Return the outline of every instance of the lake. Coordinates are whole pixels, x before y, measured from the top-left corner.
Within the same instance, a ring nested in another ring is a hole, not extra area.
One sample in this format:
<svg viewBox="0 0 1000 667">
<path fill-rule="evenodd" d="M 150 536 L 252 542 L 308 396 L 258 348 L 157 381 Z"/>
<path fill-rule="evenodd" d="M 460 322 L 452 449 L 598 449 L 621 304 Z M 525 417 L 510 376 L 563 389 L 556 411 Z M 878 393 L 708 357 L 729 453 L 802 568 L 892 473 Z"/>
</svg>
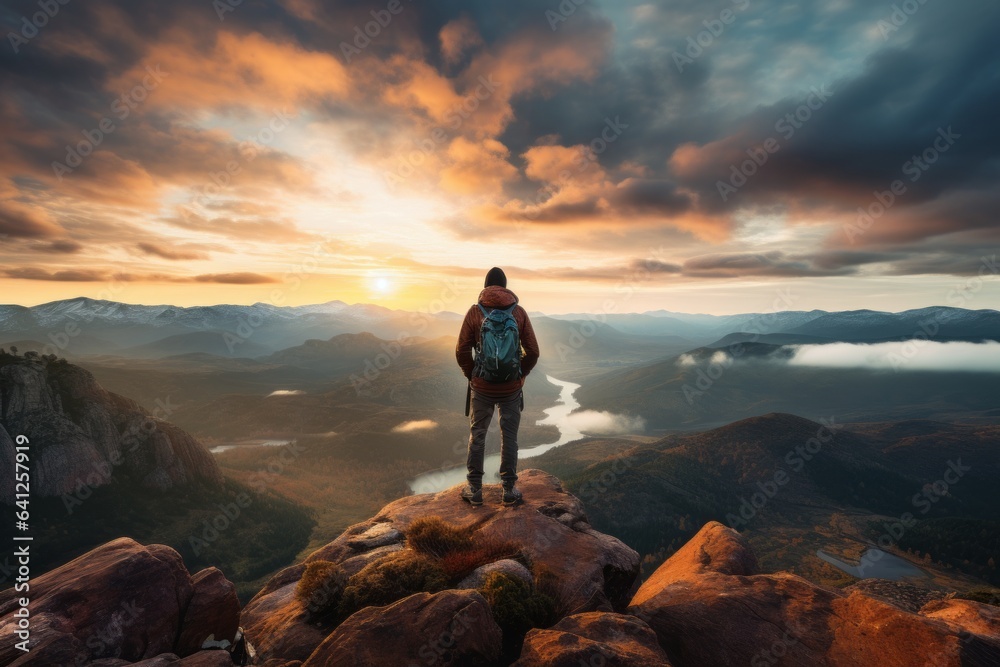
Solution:
<svg viewBox="0 0 1000 667">
<path fill-rule="evenodd" d="M 864 552 L 858 565 L 847 563 L 820 550 L 816 552 L 818 557 L 848 574 L 860 579 L 876 578 L 880 579 L 895 580 L 928 576 L 925 572 L 908 561 L 899 557 L 876 548 L 870 548 Z M 861 563 L 865 564 L 862 569 Z"/>
</svg>

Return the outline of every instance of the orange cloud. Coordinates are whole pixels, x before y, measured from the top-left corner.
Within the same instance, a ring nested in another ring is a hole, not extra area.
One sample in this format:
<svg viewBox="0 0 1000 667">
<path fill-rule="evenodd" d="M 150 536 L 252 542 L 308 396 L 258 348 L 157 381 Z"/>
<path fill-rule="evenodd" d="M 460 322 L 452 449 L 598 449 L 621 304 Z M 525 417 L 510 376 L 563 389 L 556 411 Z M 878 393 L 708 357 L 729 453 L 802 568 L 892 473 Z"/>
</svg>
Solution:
<svg viewBox="0 0 1000 667">
<path fill-rule="evenodd" d="M 395 56 L 387 63 L 388 69 L 383 71 L 382 75 L 391 76 L 397 81 L 387 86 L 383 93 L 383 100 L 389 104 L 414 112 L 425 112 L 434 123 L 445 124 L 448 120 L 448 115 L 461 104 L 462 98 L 456 91 L 452 82 L 426 62 L 413 60 L 403 56 Z"/>
<path fill-rule="evenodd" d="M 258 33 L 239 35 L 226 31 L 219 32 L 211 49 L 205 53 L 187 30 L 175 29 L 163 40 L 150 47 L 140 62 L 109 82 L 108 88 L 115 91 L 133 87 L 147 75 L 146 66 L 158 67 L 164 78 L 145 104 L 174 109 L 187 109 L 199 112 L 250 105 L 259 108 L 273 110 L 282 107 L 297 107 L 304 104 L 316 104 L 326 99 L 344 97 L 351 87 L 345 66 L 330 53 L 309 51 L 289 42 L 277 43 Z"/>
<path fill-rule="evenodd" d="M 196 275 L 193 281 L 226 284 L 245 285 L 275 283 L 280 281 L 272 277 L 256 273 L 246 272 L 235 272 L 237 273 L 213 274 Z"/>
<path fill-rule="evenodd" d="M 189 207 L 182 206 L 177 208 L 178 215 L 164 219 L 168 224 L 189 230 L 217 234 L 233 238 L 254 241 L 283 242 L 312 240 L 313 236 L 299 229 L 294 222 L 283 219 L 273 219 L 265 217 L 245 217 L 241 218 L 219 217 L 210 218 Z"/>
<path fill-rule="evenodd" d="M 200 251 L 187 249 L 180 247 L 166 247 L 154 243 L 146 242 L 136 243 L 136 247 L 145 254 L 159 257 L 163 259 L 176 261 L 183 260 L 202 260 L 210 258 L 208 254 Z"/>
<path fill-rule="evenodd" d="M 246 285 L 267 284 L 280 282 L 277 278 L 253 272 L 239 272 L 185 276 L 157 273 L 138 274 L 97 269 L 85 269 L 51 270 L 40 267 L 21 267 L 2 270 L 7 278 L 37 281 L 70 282 L 100 282 L 113 280 L 117 282 L 126 282 L 211 283 L 233 285 Z"/>
<path fill-rule="evenodd" d="M 504 182 L 516 178 L 518 170 L 507 161 L 510 152 L 501 142 L 491 139 L 480 142 L 474 142 L 459 136 L 450 145 L 446 152 L 451 164 L 441 170 L 441 185 L 449 191 L 461 194 L 498 193 L 502 190 Z"/>
<path fill-rule="evenodd" d="M 63 270 L 52 272 L 42 268 L 34 267 L 19 267 L 21 268 L 6 269 L 4 272 L 7 277 L 16 279 L 42 281 L 71 282 L 96 282 L 104 280 L 108 277 L 108 273 L 100 270 L 85 269 Z"/>
<path fill-rule="evenodd" d="M 455 63 L 472 47 L 481 45 L 483 41 L 473 21 L 466 16 L 448 23 L 441 28 L 439 35 L 442 54 L 446 62 Z"/>
<path fill-rule="evenodd" d="M 532 147 L 523 154 L 526 162 L 525 174 L 531 179 L 548 183 L 572 182 L 581 183 L 599 183 L 605 179 L 605 172 L 583 145 L 570 146 L 544 145 Z"/>
<path fill-rule="evenodd" d="M 0 235 L 18 238 L 42 238 L 60 235 L 65 232 L 61 227 L 52 221 L 45 210 L 29 206 L 13 200 L 0 200 Z"/>
</svg>

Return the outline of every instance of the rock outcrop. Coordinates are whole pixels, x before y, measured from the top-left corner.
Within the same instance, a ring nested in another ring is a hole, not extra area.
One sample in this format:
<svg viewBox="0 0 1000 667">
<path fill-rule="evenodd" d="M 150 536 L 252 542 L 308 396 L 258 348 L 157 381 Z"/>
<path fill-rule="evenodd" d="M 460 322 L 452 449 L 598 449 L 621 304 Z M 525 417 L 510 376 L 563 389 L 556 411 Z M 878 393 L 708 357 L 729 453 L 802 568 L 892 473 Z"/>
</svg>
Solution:
<svg viewBox="0 0 1000 667">
<path fill-rule="evenodd" d="M 239 620 L 239 606 L 234 587 L 214 568 L 190 576 L 178 552 L 163 545 L 143 546 L 126 537 L 107 543 L 58 568 L 30 581 L 30 653 L 17 650 L 18 600 L 23 594 L 11 589 L 0 592 L 0 665 L 83 665 L 99 660 L 114 659 L 101 665 L 123 664 L 155 658 L 166 660 L 171 656 L 192 657 L 183 665 L 210 665 L 223 656 L 229 661 L 228 651 L 209 651 L 210 655 L 195 658 L 208 637 L 232 643 Z"/>
<path fill-rule="evenodd" d="M 818 586 L 790 573 L 759 574 L 756 559 L 743 536 L 719 523 L 711 522 L 660 567 L 638 590 L 628 611 L 650 624 L 671 661 L 677 666 L 765 664 L 787 666 L 809 665 L 837 667 L 857 666 L 908 667 L 929 659 L 934 667 L 1000 664 L 1000 634 L 980 632 L 993 626 L 987 619 L 986 605 L 968 604 L 952 610 L 940 609 L 915 614 L 855 591 L 849 594 Z"/>
<path fill-rule="evenodd" d="M 856 591 L 868 597 L 878 599 L 908 611 L 917 612 L 928 603 L 946 597 L 946 593 L 939 591 L 934 591 L 900 581 L 894 581 L 882 579 L 864 579 L 844 588 L 844 592 L 849 593 Z"/>
<path fill-rule="evenodd" d="M 959 626 L 970 632 L 986 636 L 1000 637 L 1000 608 L 973 601 L 950 598 L 931 601 L 919 610 L 920 615 L 949 622 Z"/>
<path fill-rule="evenodd" d="M 535 629 L 528 632 L 520 657 L 512 667 L 578 667 L 582 665 L 601 665 L 605 667 L 670 667 L 670 662 L 657 641 L 657 637 L 647 624 L 634 616 L 605 612 L 590 612 L 564 618 L 549 629 Z"/>
<path fill-rule="evenodd" d="M 349 576 L 366 565 L 402 549 L 409 526 L 418 518 L 436 516 L 455 526 L 474 528 L 473 540 L 502 540 L 514 543 L 537 570 L 543 570 L 554 579 L 559 599 L 555 602 L 562 615 L 590 611 L 623 611 L 634 591 L 639 570 L 639 555 L 615 538 L 596 531 L 589 525 L 580 501 L 563 489 L 558 478 L 537 470 L 522 471 L 519 483 L 525 497 L 525 504 L 510 509 L 499 505 L 500 487 L 485 487 L 486 504 L 474 509 L 460 499 L 458 486 L 436 494 L 411 495 L 387 505 L 374 517 L 348 529 L 334 541 L 310 555 L 305 562 L 328 561 L 340 564 Z M 279 572 L 247 606 L 243 614 L 243 627 L 262 657 L 305 661 L 325 638 L 324 632 L 310 621 L 303 602 L 294 595 L 305 566 L 299 564 Z"/>
<path fill-rule="evenodd" d="M 33 497 L 51 497 L 108 484 L 114 478 L 133 481 L 147 488 L 162 490 L 195 482 L 217 485 L 223 480 L 216 462 L 206 448 L 185 432 L 144 409 L 133 401 L 104 390 L 88 371 L 63 361 L 37 357 L 18 357 L 0 354 L 0 462 L 13 461 L 13 436 L 22 435 L 29 437 L 32 454 L 32 473 L 31 488 Z M 13 476 L 4 476 L 0 489 L 0 502 L 11 504 L 14 498 Z"/>
<path fill-rule="evenodd" d="M 233 585 L 214 567 L 190 576 L 177 552 L 160 545 L 142 546 L 127 538 L 112 541 L 31 582 L 31 653 L 17 650 L 19 595 L 12 589 L 0 593 L 0 664 L 20 667 L 58 665 L 101 667 L 230 667 L 252 651 L 238 640 L 240 623 L 258 649 L 254 664 L 270 667 L 377 667 L 383 665 L 444 665 L 542 667 L 725 667 L 739 665 L 793 667 L 986 667 L 1000 664 L 1000 608 L 950 597 L 924 602 L 921 591 L 879 583 L 843 591 L 821 587 L 788 573 L 763 574 L 744 536 L 716 522 L 709 523 L 637 588 L 638 555 L 620 542 L 591 529 L 576 499 L 563 491 L 558 480 L 537 470 L 522 473 L 526 504 L 511 509 L 498 506 L 499 490 L 488 488 L 487 505 L 475 509 L 458 500 L 458 490 L 399 499 L 368 521 L 353 526 L 305 561 L 275 574 L 241 614 Z M 434 588 L 414 592 L 396 580 L 432 581 Z M 500 545 L 482 565 L 482 544 Z M 455 554 L 462 567 L 445 568 Z M 389 590 L 389 597 L 364 597 Z M 332 598 L 351 604 L 326 605 Z"/>
<path fill-rule="evenodd" d="M 417 593 L 385 607 L 368 607 L 354 614 L 338 627 L 321 643 L 304 663 L 302 667 L 355 667 L 388 664 L 398 665 L 427 664 L 482 666 L 495 664 L 501 652 L 501 630 L 494 621 L 489 605 L 478 592 L 447 590 L 435 594 Z"/>
</svg>

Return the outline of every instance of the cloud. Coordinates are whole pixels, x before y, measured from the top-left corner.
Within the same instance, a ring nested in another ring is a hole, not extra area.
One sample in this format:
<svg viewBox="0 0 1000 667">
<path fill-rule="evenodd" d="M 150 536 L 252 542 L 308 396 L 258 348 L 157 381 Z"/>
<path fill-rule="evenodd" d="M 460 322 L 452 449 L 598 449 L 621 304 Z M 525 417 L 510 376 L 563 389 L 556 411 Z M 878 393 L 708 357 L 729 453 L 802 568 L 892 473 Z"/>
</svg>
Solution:
<svg viewBox="0 0 1000 667">
<path fill-rule="evenodd" d="M 209 283 L 214 283 L 238 285 L 247 285 L 275 283 L 280 281 L 273 277 L 251 272 L 235 272 L 233 273 L 211 274 L 202 274 L 193 277 L 194 282 Z"/>
<path fill-rule="evenodd" d="M 284 396 L 288 396 L 301 395 L 305 393 L 304 391 L 300 390 L 276 390 L 267 395 L 267 397 Z"/>
<path fill-rule="evenodd" d="M 869 344 L 835 343 L 820 345 L 787 346 L 793 353 L 788 363 L 792 365 L 846 368 L 862 368 L 901 371 L 945 371 L 1000 372 L 1000 342 L 990 341 L 981 343 L 929 341 L 925 339 L 915 339 L 906 341 Z"/>
<path fill-rule="evenodd" d="M 43 253 L 70 254 L 78 253 L 84 249 L 83 245 L 75 241 L 68 239 L 59 239 L 47 243 L 30 246 L 33 251 Z"/>
<path fill-rule="evenodd" d="M 449 191 L 461 194 L 471 194 L 498 191 L 505 182 L 516 177 L 518 173 L 517 169 L 508 161 L 509 151 L 504 145 L 494 139 L 486 139 L 477 143 L 460 136 L 452 141 L 446 153 L 450 163 L 441 170 L 441 185 Z"/>
<path fill-rule="evenodd" d="M 474 23 L 467 15 L 458 19 L 453 20 L 443 26 L 439 33 L 440 44 L 442 55 L 446 63 L 453 64 L 457 62 L 472 48 L 483 45 L 483 41 Z"/>
<path fill-rule="evenodd" d="M 692 258 L 684 262 L 683 269 L 685 275 L 708 278 L 713 277 L 778 276 L 821 276 L 846 275 L 854 272 L 850 267 L 824 268 L 819 266 L 810 258 L 789 256 L 779 250 L 763 253 L 725 253 L 706 255 Z"/>
<path fill-rule="evenodd" d="M 731 357 L 725 352 L 720 350 L 713 353 L 710 358 L 709 363 L 716 365 L 723 365 L 728 363 L 731 361 Z"/>
<path fill-rule="evenodd" d="M 35 267 L 24 267 L 20 268 L 6 269 L 4 272 L 7 277 L 15 279 L 41 281 L 70 282 L 99 282 L 107 279 L 108 275 L 106 271 L 82 269 L 50 271 Z"/>
<path fill-rule="evenodd" d="M 553 31 L 535 1 L 410 4 L 349 64 L 339 47 L 372 17 L 370 2 L 299 0 L 242 4 L 220 22 L 203 0 L 110 2 L 69 4 L 18 57 L 0 58 L 0 151 L 0 235 L 6 234 L 0 264 L 35 280 L 68 280 L 118 269 L 117 260 L 138 250 L 157 273 L 130 272 L 131 279 L 200 283 L 193 270 L 178 263 L 206 258 L 205 234 L 224 238 L 230 261 L 215 274 L 276 272 L 274 257 L 297 252 L 327 220 L 386 219 L 389 207 L 409 213 L 410 195 L 423 198 L 419 209 L 443 212 L 405 230 L 413 239 L 426 227 L 430 246 L 444 247 L 453 239 L 473 244 L 518 225 L 510 243 L 537 275 L 560 280 L 614 280 L 651 246 L 671 245 L 655 277 L 665 280 L 832 278 L 976 273 L 982 249 L 1000 245 L 997 224 L 1000 130 L 993 118 L 1000 96 L 993 79 L 1000 52 L 992 27 L 1000 18 L 997 5 L 924 3 L 900 30 L 881 35 L 877 24 L 889 8 L 856 0 L 821 3 L 754 2 L 682 72 L 671 57 L 730 1 L 582 5 Z M 377 186 L 363 188 L 368 173 L 390 171 L 438 128 L 444 129 L 411 178 L 385 199 Z M 717 186 L 768 137 L 778 137 L 781 148 L 727 201 Z M 73 172 L 57 180 L 51 168 L 106 116 L 116 125 Z M 293 128 L 247 161 L 240 144 L 265 129 L 276 112 L 294 116 Z M 907 191 L 858 235 L 843 232 L 897 178 Z M 912 180 L 904 165 L 925 153 L 949 126 L 960 137 Z M 157 86 L 119 118 L 112 102 L 150 76 L 148 67 L 163 73 Z M 88 266 L 18 267 L 25 252 L 63 254 Z M 786 124 L 821 88 L 831 92 L 801 125 Z M 746 232 L 764 218 L 782 232 L 762 240 Z M 212 179 L 233 161 L 241 172 L 220 190 Z M 154 235 L 156 225 L 170 225 L 175 246 Z M 255 254 L 263 244 L 284 246 L 267 258 Z M 360 192 L 346 212 L 344 191 Z"/>
<path fill-rule="evenodd" d="M 618 414 L 602 411 L 585 410 L 571 413 L 567 418 L 574 428 L 580 432 L 591 435 L 618 435 L 642 432 L 645 428 L 645 419 L 641 417 Z"/>
<path fill-rule="evenodd" d="M 438 423 L 433 420 L 426 419 L 424 420 L 413 420 L 404 422 L 392 428 L 390 432 L 399 433 L 408 433 L 418 431 L 434 429 L 438 427 Z"/>
<path fill-rule="evenodd" d="M 278 242 L 305 241 L 314 239 L 313 235 L 303 232 L 292 220 L 253 216 L 245 217 L 206 217 L 191 207 L 181 206 L 176 215 L 163 219 L 166 223 L 183 229 L 221 235 L 237 239 Z"/>
<path fill-rule="evenodd" d="M 99 282 L 103 281 L 138 282 L 195 283 L 211 283 L 235 285 L 249 285 L 275 283 L 280 281 L 274 277 L 250 272 L 241 272 L 197 275 L 191 276 L 156 273 L 143 273 L 115 272 L 96 269 L 78 269 L 52 270 L 39 267 L 19 267 L 3 270 L 3 274 L 12 279 L 63 282 Z"/>
<path fill-rule="evenodd" d="M 151 106 L 198 111 L 249 105 L 268 110 L 305 104 L 315 104 L 329 98 L 340 98 L 349 92 L 349 79 L 343 63 L 331 53 L 310 50 L 278 35 L 266 36 L 257 32 L 240 35 L 223 28 L 216 34 L 208 48 L 199 43 L 198 36 L 185 29 L 175 29 L 150 47 L 142 61 L 111 80 L 108 85 L 113 90 L 130 88 L 147 75 L 146 67 L 152 65 L 163 71 L 163 81 L 148 101 Z"/>
<path fill-rule="evenodd" d="M 51 221 L 45 211 L 32 208 L 20 203 L 9 201 L 0 201 L 0 234 L 15 238 L 44 238 L 65 233 L 58 225 Z"/>
<path fill-rule="evenodd" d="M 135 246 L 141 251 L 146 254 L 151 255 L 170 260 L 200 260 L 209 258 L 208 254 L 200 251 L 192 250 L 185 250 L 181 247 L 173 248 L 164 247 L 155 243 L 145 242 L 140 242 Z"/>
</svg>

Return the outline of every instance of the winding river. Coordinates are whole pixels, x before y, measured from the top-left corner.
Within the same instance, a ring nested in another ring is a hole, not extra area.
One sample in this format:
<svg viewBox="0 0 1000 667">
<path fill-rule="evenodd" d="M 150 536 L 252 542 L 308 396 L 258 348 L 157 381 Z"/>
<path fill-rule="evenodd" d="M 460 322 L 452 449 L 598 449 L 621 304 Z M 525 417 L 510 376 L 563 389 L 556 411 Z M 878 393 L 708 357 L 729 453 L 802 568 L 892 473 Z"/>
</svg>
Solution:
<svg viewBox="0 0 1000 667">
<path fill-rule="evenodd" d="M 544 410 L 546 417 L 536 422 L 537 425 L 552 425 L 559 429 L 559 438 L 553 442 L 519 450 L 519 461 L 540 455 L 550 450 L 576 440 L 586 437 L 578 428 L 569 417 L 570 413 L 579 408 L 580 404 L 574 397 L 574 393 L 581 385 L 563 381 L 547 375 L 547 380 L 560 388 L 560 394 L 554 406 Z M 409 482 L 412 492 L 417 494 L 437 492 L 465 481 L 467 469 L 463 465 L 451 469 L 431 471 L 418 476 Z M 485 475 L 484 483 L 492 483 L 497 481 L 500 462 L 500 454 L 492 454 L 485 457 L 484 467 Z M 495 415 L 492 428 L 497 428 Z"/>
</svg>

